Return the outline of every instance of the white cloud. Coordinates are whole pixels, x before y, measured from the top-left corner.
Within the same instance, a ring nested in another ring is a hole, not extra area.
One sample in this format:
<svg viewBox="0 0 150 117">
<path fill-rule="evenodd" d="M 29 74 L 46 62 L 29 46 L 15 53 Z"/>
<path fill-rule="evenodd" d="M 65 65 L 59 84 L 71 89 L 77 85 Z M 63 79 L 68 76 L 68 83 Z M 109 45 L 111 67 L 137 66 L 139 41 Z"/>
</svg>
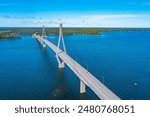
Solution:
<svg viewBox="0 0 150 117">
<path fill-rule="evenodd" d="M 1 18 L 0 17 L 1 27 L 9 26 L 7 27 L 15 26 L 37 27 L 41 27 L 43 24 L 48 27 L 55 27 L 59 25 L 57 24 L 61 22 L 64 23 L 65 27 L 150 27 L 150 15 L 148 14 L 143 15 L 127 14 L 121 14 L 119 15 L 89 15 L 69 17 L 61 17 L 61 21 L 59 16 L 54 18 L 51 16 L 50 18 L 50 16 L 46 18 L 42 17 L 43 18 L 39 18 L 39 16 L 35 17 L 37 16 L 32 17 L 28 16 L 24 17 L 17 17 L 17 18 L 13 16 L 8 16 L 12 18 L 11 19 L 6 17 Z"/>
<path fill-rule="evenodd" d="M 0 7 L 10 6 L 14 5 L 11 3 L 0 3 Z"/>
<path fill-rule="evenodd" d="M 7 6 L 7 4 L 1 3 L 0 2 L 0 6 Z"/>
<path fill-rule="evenodd" d="M 136 5 L 138 3 L 133 2 L 130 2 L 126 4 L 132 5 Z"/>
<path fill-rule="evenodd" d="M 150 6 L 150 2 L 136 2 L 138 3 L 134 2 L 129 2 L 124 4 L 129 5 L 143 6 Z"/>
<path fill-rule="evenodd" d="M 150 2 L 143 2 L 143 5 L 146 6 L 150 6 Z"/>
<path fill-rule="evenodd" d="M 90 26 L 93 27 L 91 26 L 96 27 L 150 27 L 150 25 L 148 21 L 150 21 L 150 15 L 134 15 L 131 14 L 127 15 L 93 15 L 83 16 L 78 19 L 80 19 L 84 20 L 84 23 L 81 24 L 84 25 L 86 27 Z M 143 25 L 139 22 L 144 22 L 142 23 L 146 25 Z"/>
</svg>

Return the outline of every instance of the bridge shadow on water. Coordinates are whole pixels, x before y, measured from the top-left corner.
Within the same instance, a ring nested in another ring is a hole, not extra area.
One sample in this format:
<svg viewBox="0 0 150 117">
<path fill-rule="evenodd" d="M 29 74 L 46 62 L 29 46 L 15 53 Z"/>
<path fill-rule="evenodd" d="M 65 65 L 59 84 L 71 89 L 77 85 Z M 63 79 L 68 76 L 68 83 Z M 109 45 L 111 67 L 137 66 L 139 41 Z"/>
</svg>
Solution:
<svg viewBox="0 0 150 117">
<path fill-rule="evenodd" d="M 80 100 L 86 100 L 86 93 L 80 93 Z"/>
<path fill-rule="evenodd" d="M 52 94 L 54 97 L 54 99 L 69 100 L 74 100 L 79 99 L 77 100 L 82 100 L 86 99 L 86 96 L 84 92 L 84 94 L 80 94 L 80 93 L 75 91 L 71 85 L 69 85 L 69 80 L 66 79 L 69 79 L 66 74 L 65 69 L 58 69 L 58 83 L 55 89 Z"/>
</svg>

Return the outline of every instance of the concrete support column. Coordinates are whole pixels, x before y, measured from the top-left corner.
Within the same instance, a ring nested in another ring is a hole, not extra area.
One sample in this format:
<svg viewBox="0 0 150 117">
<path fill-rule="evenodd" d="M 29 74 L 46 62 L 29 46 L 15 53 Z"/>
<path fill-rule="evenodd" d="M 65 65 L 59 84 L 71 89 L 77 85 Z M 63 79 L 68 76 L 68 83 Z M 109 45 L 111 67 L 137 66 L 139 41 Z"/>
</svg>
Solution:
<svg viewBox="0 0 150 117">
<path fill-rule="evenodd" d="M 64 61 L 61 62 L 57 54 L 56 57 L 58 64 L 59 69 L 65 68 L 65 64 Z"/>
<path fill-rule="evenodd" d="M 85 83 L 81 80 L 80 81 L 80 93 L 85 93 L 86 91 L 86 87 Z"/>
<path fill-rule="evenodd" d="M 65 68 L 64 61 L 61 62 L 63 63 L 58 63 L 59 65 L 58 64 L 59 69 L 61 69 Z"/>
<path fill-rule="evenodd" d="M 46 44 L 45 43 L 41 41 L 42 47 L 46 47 Z"/>
</svg>

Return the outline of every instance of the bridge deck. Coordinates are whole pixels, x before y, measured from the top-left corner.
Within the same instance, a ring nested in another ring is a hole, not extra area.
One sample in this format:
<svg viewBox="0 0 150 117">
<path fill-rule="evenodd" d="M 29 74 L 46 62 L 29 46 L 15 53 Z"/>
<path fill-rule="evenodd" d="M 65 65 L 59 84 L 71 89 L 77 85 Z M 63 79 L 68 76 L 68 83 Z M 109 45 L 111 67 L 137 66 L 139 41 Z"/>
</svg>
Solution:
<svg viewBox="0 0 150 117">
<path fill-rule="evenodd" d="M 89 87 L 93 90 L 98 97 L 103 100 L 120 100 L 120 98 L 116 95 L 109 89 L 103 84 L 98 80 L 90 73 L 84 68 L 79 64 L 63 51 L 55 46 L 54 44 L 49 41 L 44 39 L 41 37 L 37 35 L 34 35 L 34 37 L 48 45 L 55 53 L 58 53 L 58 55 L 68 66 L 79 78 L 81 80 Z"/>
</svg>

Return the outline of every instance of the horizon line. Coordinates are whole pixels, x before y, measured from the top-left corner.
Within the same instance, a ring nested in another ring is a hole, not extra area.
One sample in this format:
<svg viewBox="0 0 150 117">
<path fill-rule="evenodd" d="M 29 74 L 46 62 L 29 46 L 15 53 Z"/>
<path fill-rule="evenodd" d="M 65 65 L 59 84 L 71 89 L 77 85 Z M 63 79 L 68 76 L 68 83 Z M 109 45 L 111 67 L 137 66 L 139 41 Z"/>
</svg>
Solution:
<svg viewBox="0 0 150 117">
<path fill-rule="evenodd" d="M 144 28 L 149 29 L 150 27 L 62 27 L 65 28 Z M 42 26 L 32 27 L 28 27 L 24 26 L 20 27 L 22 26 L 17 27 L 13 26 L 14 27 L 0 27 L 1 28 L 42 28 Z M 44 26 L 46 27 L 44 28 L 57 28 L 57 26 L 49 27 Z M 59 26 L 58 25 L 58 27 L 59 27 Z"/>
</svg>

